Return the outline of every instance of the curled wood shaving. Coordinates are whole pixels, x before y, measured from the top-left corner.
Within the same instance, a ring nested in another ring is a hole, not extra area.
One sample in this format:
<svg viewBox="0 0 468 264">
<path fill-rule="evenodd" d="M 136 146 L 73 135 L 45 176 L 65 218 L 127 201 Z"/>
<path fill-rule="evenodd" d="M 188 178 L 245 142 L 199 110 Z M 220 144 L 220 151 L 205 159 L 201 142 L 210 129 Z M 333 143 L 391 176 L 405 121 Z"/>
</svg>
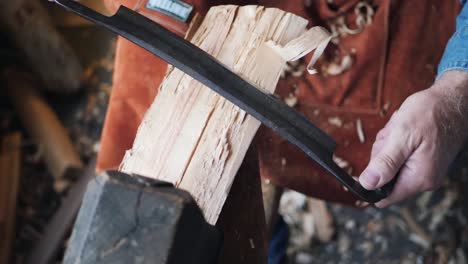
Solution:
<svg viewBox="0 0 468 264">
<path fill-rule="evenodd" d="M 331 39 L 331 35 L 325 28 L 321 27 L 313 27 L 297 38 L 292 40 L 284 46 L 278 45 L 271 41 L 264 44 L 268 46 L 274 50 L 278 55 L 282 57 L 284 61 L 296 61 L 315 50 L 315 51 L 311 59 L 306 68 L 309 74 L 313 74 L 317 73 L 317 70 L 313 68 L 315 64 L 324 51 Z"/>
</svg>

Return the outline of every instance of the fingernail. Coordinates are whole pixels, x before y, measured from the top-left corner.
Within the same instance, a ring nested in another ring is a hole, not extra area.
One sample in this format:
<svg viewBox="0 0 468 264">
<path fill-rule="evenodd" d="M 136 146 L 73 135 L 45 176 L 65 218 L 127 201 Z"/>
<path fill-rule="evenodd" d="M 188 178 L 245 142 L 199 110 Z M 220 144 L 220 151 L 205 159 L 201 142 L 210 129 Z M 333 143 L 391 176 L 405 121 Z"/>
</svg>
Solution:
<svg viewBox="0 0 468 264">
<path fill-rule="evenodd" d="M 359 178 L 359 180 L 362 186 L 367 189 L 369 190 L 371 189 L 375 189 L 377 185 L 379 182 L 380 178 L 377 174 L 366 171 L 365 170 Z"/>
</svg>

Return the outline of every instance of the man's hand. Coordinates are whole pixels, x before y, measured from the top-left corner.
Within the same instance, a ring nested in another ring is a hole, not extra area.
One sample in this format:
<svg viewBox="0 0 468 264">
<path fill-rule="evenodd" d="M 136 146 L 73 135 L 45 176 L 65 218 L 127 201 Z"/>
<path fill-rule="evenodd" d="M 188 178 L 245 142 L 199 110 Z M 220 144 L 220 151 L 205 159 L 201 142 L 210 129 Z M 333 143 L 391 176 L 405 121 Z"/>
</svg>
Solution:
<svg viewBox="0 0 468 264">
<path fill-rule="evenodd" d="M 395 112 L 385 127 L 378 133 L 372 149 L 370 162 L 359 179 L 362 186 L 368 190 L 372 190 L 383 186 L 394 178 L 398 177 L 394 190 L 390 196 L 375 205 L 379 207 L 386 207 L 421 192 L 436 189 L 441 185 L 450 165 L 463 146 L 468 135 L 468 73 L 459 71 L 448 71 L 430 88 L 417 93 L 407 98 L 401 106 L 399 110 Z"/>
</svg>

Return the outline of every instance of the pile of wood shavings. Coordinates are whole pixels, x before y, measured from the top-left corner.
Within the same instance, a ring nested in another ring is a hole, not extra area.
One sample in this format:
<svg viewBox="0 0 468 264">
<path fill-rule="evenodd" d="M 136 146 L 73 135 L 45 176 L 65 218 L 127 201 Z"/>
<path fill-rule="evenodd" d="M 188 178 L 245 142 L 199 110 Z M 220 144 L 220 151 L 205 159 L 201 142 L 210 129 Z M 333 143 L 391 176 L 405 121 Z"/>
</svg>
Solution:
<svg viewBox="0 0 468 264">
<path fill-rule="evenodd" d="M 468 255 L 468 207 L 464 206 L 468 203 L 468 167 L 468 155 L 466 152 L 457 163 L 458 167 L 450 175 L 444 187 L 436 191 L 423 193 L 405 203 L 385 209 L 370 207 L 363 209 L 351 208 L 331 203 L 326 203 L 326 207 L 332 218 L 329 222 L 333 223 L 333 228 L 336 234 L 327 241 L 319 241 L 314 218 L 310 217 L 312 208 L 308 206 L 309 198 L 300 194 L 288 191 L 281 205 L 281 212 L 289 226 L 291 234 L 288 252 L 288 263 L 306 264 L 314 263 L 435 263 L 466 264 Z"/>
</svg>

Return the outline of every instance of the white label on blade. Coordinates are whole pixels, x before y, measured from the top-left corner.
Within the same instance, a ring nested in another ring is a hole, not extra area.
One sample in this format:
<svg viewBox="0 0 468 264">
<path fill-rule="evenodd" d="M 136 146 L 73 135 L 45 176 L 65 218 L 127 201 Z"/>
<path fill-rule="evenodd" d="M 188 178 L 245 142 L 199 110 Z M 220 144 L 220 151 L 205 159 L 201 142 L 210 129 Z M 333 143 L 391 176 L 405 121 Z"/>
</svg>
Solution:
<svg viewBox="0 0 468 264">
<path fill-rule="evenodd" d="M 186 3 L 180 0 L 148 0 L 146 7 L 153 10 L 160 12 L 175 18 L 184 22 L 186 22 L 191 13 L 193 9 L 193 6 Z"/>
</svg>

